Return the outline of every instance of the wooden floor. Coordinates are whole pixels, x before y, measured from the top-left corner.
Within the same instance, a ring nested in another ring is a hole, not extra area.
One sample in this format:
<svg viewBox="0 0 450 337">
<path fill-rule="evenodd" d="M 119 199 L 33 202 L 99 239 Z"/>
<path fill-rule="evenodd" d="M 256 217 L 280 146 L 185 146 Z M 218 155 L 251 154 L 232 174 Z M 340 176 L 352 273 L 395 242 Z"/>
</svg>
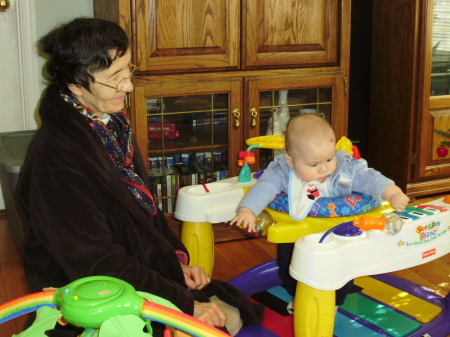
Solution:
<svg viewBox="0 0 450 337">
<path fill-rule="evenodd" d="M 276 245 L 268 242 L 264 239 L 244 239 L 247 237 L 232 232 L 231 236 L 242 240 L 226 242 L 216 242 L 215 249 L 215 264 L 213 278 L 226 281 L 236 276 L 250 268 L 260 263 L 274 259 L 276 255 Z M 23 273 L 21 257 L 12 243 L 6 214 L 2 213 L 0 217 L 0 304 L 29 293 Z M 446 296 L 450 290 L 450 254 L 423 265 L 403 270 L 395 273 L 400 276 L 432 290 L 441 296 Z M 0 337 L 7 337 L 20 332 L 24 319 L 18 318 L 14 320 L 0 325 Z M 223 225 L 215 229 L 219 235 L 226 236 L 222 231 L 236 231 Z M 427 199 L 417 200 L 410 205 L 422 203 L 438 198 L 438 195 Z"/>
</svg>

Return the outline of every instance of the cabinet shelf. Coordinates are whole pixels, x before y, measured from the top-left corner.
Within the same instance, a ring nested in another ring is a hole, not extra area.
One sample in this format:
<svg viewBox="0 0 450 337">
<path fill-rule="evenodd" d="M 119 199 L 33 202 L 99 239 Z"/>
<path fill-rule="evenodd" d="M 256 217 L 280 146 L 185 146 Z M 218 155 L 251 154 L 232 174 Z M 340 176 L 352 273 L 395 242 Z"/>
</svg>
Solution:
<svg viewBox="0 0 450 337">
<path fill-rule="evenodd" d="M 198 151 L 224 148 L 228 147 L 228 125 L 213 125 L 213 129 L 211 125 L 195 126 L 188 126 L 182 125 L 178 127 L 180 135 L 177 139 L 149 139 L 148 146 L 149 150 L 149 154 L 173 153 L 182 152 Z"/>
<path fill-rule="evenodd" d="M 189 147 L 172 148 L 168 149 L 164 149 L 164 153 L 167 154 L 171 154 L 183 152 L 192 152 L 203 151 L 207 151 L 222 149 L 227 147 L 227 144 L 219 144 L 221 145 L 216 145 Z M 159 155 L 163 152 L 160 150 L 158 151 L 154 150 L 156 151 L 149 150 L 149 155 Z"/>
</svg>

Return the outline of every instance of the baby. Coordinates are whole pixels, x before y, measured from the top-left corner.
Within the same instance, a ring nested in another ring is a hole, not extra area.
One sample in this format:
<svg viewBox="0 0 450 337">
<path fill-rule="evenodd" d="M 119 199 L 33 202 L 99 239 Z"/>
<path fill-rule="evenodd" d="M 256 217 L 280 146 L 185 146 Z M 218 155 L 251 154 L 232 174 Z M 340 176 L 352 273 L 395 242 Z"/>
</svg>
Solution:
<svg viewBox="0 0 450 337">
<path fill-rule="evenodd" d="M 295 220 L 301 220 L 307 215 L 315 200 L 319 197 L 327 197 L 347 195 L 354 191 L 370 195 L 379 202 L 388 200 L 396 211 L 400 212 L 404 211 L 409 199 L 393 181 L 385 177 L 375 170 L 367 167 L 366 161 L 362 159 L 358 160 L 353 159 L 348 153 L 336 150 L 336 139 L 333 130 L 328 122 L 322 117 L 312 114 L 294 116 L 287 125 L 285 142 L 287 154 L 276 156 L 255 184 L 244 197 L 239 205 L 237 214 L 230 224 L 240 224 L 250 232 L 254 232 L 256 216 L 274 199 L 277 194 L 284 192 L 289 195 L 289 214 Z"/>
</svg>

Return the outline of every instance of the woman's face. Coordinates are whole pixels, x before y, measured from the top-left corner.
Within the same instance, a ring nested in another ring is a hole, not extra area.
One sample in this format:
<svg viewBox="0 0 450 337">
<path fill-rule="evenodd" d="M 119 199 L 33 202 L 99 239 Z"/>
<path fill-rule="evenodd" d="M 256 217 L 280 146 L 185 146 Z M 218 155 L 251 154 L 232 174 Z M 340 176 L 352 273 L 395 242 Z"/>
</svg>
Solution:
<svg viewBox="0 0 450 337">
<path fill-rule="evenodd" d="M 109 68 L 92 73 L 95 81 L 90 83 L 90 92 L 81 86 L 75 85 L 69 85 L 69 88 L 72 92 L 75 98 L 81 103 L 93 111 L 97 113 L 98 117 L 102 117 L 104 113 L 116 113 L 120 111 L 124 108 L 124 102 L 126 93 L 131 92 L 134 87 L 129 77 L 130 71 L 131 52 L 129 49 L 124 55 L 115 59 Z"/>
</svg>

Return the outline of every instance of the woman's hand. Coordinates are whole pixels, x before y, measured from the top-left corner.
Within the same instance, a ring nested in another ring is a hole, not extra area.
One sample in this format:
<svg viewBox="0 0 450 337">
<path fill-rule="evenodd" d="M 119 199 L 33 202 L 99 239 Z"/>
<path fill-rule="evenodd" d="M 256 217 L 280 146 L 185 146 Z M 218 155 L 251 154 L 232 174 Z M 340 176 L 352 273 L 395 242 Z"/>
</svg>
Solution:
<svg viewBox="0 0 450 337">
<path fill-rule="evenodd" d="M 225 313 L 218 304 L 212 302 L 202 303 L 194 301 L 194 312 L 193 316 L 198 319 L 207 323 L 213 326 L 220 327 L 224 327 L 226 322 L 227 317 Z"/>
<path fill-rule="evenodd" d="M 181 264 L 184 275 L 185 281 L 187 288 L 193 290 L 199 290 L 203 288 L 211 282 L 211 277 L 206 273 L 202 267 L 198 266 L 188 266 Z"/>
</svg>

